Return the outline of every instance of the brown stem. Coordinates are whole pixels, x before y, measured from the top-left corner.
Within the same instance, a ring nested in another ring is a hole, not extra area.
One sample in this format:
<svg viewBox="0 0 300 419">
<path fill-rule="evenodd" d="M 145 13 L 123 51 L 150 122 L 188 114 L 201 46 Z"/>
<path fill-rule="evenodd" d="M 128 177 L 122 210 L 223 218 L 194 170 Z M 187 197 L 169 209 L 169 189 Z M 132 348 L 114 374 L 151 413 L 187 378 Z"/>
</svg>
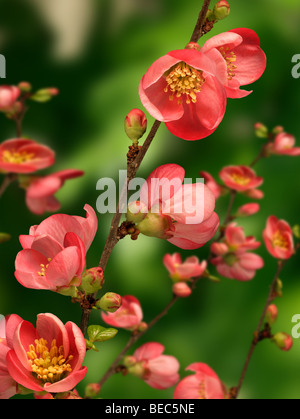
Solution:
<svg viewBox="0 0 300 419">
<path fill-rule="evenodd" d="M 211 0 L 205 0 L 196 25 L 193 33 L 191 37 L 191 38 L 190 42 L 194 42 L 197 43 L 204 33 L 203 32 L 203 27 L 205 23 L 206 17 L 209 7 Z"/>
<path fill-rule="evenodd" d="M 150 132 L 142 147 L 135 160 L 127 167 L 127 181 L 123 188 L 122 195 L 128 190 L 128 184 L 135 176 L 151 144 L 162 122 L 155 120 Z M 122 213 L 118 204 L 117 210 L 112 220 L 110 229 L 99 264 L 102 269 L 105 270 L 112 251 L 120 239 L 118 236 L 118 229 L 121 221 Z M 204 0 L 204 3 L 190 41 L 191 42 L 197 42 L 204 33 L 202 30 L 211 0 Z M 81 331 L 85 334 L 87 329 L 90 315 L 90 311 L 86 309 L 82 309 L 81 326 Z"/>
<path fill-rule="evenodd" d="M 233 394 L 235 399 L 238 398 L 239 394 L 247 373 L 249 365 L 258 342 L 257 338 L 261 332 L 265 317 L 266 317 L 267 310 L 269 306 L 274 300 L 276 296 L 275 291 L 276 285 L 280 275 L 287 262 L 288 261 L 279 261 L 277 271 L 273 280 L 267 300 L 254 335 L 254 340 L 253 340 L 241 375 L 238 386 L 233 389 Z"/>
<path fill-rule="evenodd" d="M 12 174 L 7 174 L 4 178 L 2 185 L 0 187 L 0 198 L 2 197 L 4 193 L 11 183 L 13 183 L 16 179 L 16 175 Z"/>
</svg>

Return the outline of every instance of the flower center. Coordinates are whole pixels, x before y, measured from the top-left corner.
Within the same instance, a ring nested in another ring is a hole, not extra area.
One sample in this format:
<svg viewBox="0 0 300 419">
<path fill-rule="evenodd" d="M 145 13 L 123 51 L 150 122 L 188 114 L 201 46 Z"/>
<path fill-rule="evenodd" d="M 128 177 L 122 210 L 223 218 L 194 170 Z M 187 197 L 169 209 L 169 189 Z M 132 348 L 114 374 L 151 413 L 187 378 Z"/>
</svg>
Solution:
<svg viewBox="0 0 300 419">
<path fill-rule="evenodd" d="M 201 70 L 197 70 L 183 62 L 179 63 L 179 64 L 172 68 L 170 72 L 166 76 L 167 87 L 164 89 L 165 93 L 170 93 L 169 99 L 173 102 L 174 96 L 178 99 L 178 104 L 182 104 L 182 96 L 185 95 L 185 99 L 187 104 L 193 103 L 197 103 L 197 93 L 201 93 L 201 89 L 205 82 L 205 79 Z"/>
<path fill-rule="evenodd" d="M 32 160 L 35 156 L 35 154 L 33 153 L 29 153 L 24 151 L 22 152 L 17 152 L 13 150 L 4 150 L 1 157 L 2 157 L 2 161 L 6 163 L 18 164 L 22 164 Z"/>
<path fill-rule="evenodd" d="M 38 275 L 42 277 L 45 277 L 46 275 L 46 271 L 49 266 L 49 264 L 45 265 L 44 264 L 40 264 L 41 269 L 42 270 L 38 272 Z M 53 260 L 50 258 L 48 258 L 48 261 L 49 263 Z"/>
<path fill-rule="evenodd" d="M 31 365 L 32 371 L 36 378 L 44 383 L 54 383 L 64 378 L 67 374 L 72 371 L 71 365 L 68 363 L 74 358 L 71 354 L 66 360 L 64 357 L 64 350 L 63 346 L 57 347 L 56 339 L 53 339 L 49 351 L 48 343 L 45 339 L 41 338 L 35 340 L 35 345 L 33 344 L 29 345 L 29 352 L 27 352 L 28 359 Z"/>
<path fill-rule="evenodd" d="M 244 176 L 239 174 L 233 173 L 231 176 L 234 182 L 240 185 L 245 186 L 249 184 L 251 180 L 250 178 Z"/>
<path fill-rule="evenodd" d="M 237 68 L 238 67 L 234 64 L 236 61 L 237 60 L 236 55 L 233 51 L 229 52 L 230 48 L 228 47 L 220 47 L 219 50 L 225 60 L 227 65 L 228 79 L 231 80 L 236 76 L 235 71 Z"/>
<path fill-rule="evenodd" d="M 287 239 L 283 236 L 281 232 L 278 230 L 274 235 L 272 239 L 272 242 L 274 247 L 278 247 L 285 250 L 289 248 L 289 244 Z"/>
</svg>

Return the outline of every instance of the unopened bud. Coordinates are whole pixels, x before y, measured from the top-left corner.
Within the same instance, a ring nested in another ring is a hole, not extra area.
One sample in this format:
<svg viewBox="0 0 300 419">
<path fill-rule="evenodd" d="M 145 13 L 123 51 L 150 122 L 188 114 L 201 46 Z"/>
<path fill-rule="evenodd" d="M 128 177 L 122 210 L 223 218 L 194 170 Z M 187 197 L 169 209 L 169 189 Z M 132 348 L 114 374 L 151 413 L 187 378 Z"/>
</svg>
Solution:
<svg viewBox="0 0 300 419">
<path fill-rule="evenodd" d="M 140 332 L 144 332 L 148 330 L 148 327 L 147 323 L 143 322 L 141 322 L 140 325 L 139 325 L 137 330 Z"/>
<path fill-rule="evenodd" d="M 217 20 L 222 20 L 228 17 L 230 13 L 230 8 L 229 3 L 225 0 L 221 0 L 217 2 L 213 10 L 214 15 Z"/>
<path fill-rule="evenodd" d="M 85 397 L 88 398 L 93 398 L 98 396 L 100 392 L 101 388 L 100 384 L 96 383 L 90 383 L 92 384 L 88 384 L 85 389 Z"/>
<path fill-rule="evenodd" d="M 276 305 L 273 304 L 269 306 L 266 313 L 266 322 L 271 326 L 273 326 L 275 323 L 278 317 L 278 310 Z"/>
<path fill-rule="evenodd" d="M 274 297 L 279 297 L 280 299 L 283 295 L 283 291 L 282 293 L 283 288 L 283 284 L 281 280 L 278 278 L 275 285 L 274 290 Z"/>
<path fill-rule="evenodd" d="M 256 123 L 254 126 L 255 130 L 255 135 L 259 138 L 268 138 L 269 134 L 269 130 L 268 129 L 264 124 L 260 123 Z"/>
<path fill-rule="evenodd" d="M 172 288 L 173 294 L 181 298 L 186 298 L 190 296 L 192 292 L 192 291 L 188 285 L 184 282 L 178 282 L 174 284 Z"/>
<path fill-rule="evenodd" d="M 93 294 L 102 289 L 104 282 L 104 273 L 101 267 L 96 267 L 87 270 L 83 273 L 80 288 L 80 290 L 86 293 L 87 294 Z"/>
<path fill-rule="evenodd" d="M 113 313 L 119 309 L 121 307 L 122 303 L 122 297 L 118 294 L 110 292 L 108 292 L 96 303 L 97 307 L 103 310 L 108 312 Z"/>
<path fill-rule="evenodd" d="M 146 205 L 138 201 L 133 202 L 129 203 L 127 210 L 127 221 L 137 224 L 144 220 L 148 212 L 148 209 Z"/>
<path fill-rule="evenodd" d="M 0 244 L 3 243 L 4 243 L 10 240 L 11 239 L 11 235 L 6 233 L 0 233 Z"/>
<path fill-rule="evenodd" d="M 18 85 L 19 89 L 23 92 L 27 93 L 31 91 L 32 89 L 32 85 L 28 82 L 20 82 Z"/>
<path fill-rule="evenodd" d="M 129 368 L 135 365 L 137 361 L 136 362 L 136 358 L 133 356 L 126 356 L 124 359 L 122 364 L 127 368 Z"/>
<path fill-rule="evenodd" d="M 300 225 L 295 225 L 292 229 L 292 231 L 294 235 L 297 239 L 300 239 Z"/>
<path fill-rule="evenodd" d="M 291 336 L 285 333 L 281 332 L 282 333 L 278 333 L 272 338 L 272 342 L 276 344 L 277 347 L 283 351 L 285 351 L 287 352 L 292 348 L 293 344 L 293 340 Z"/>
<path fill-rule="evenodd" d="M 125 131 L 127 135 L 134 143 L 138 143 L 138 140 L 143 136 L 146 131 L 147 127 L 147 118 L 144 112 L 138 109 L 133 109 L 133 110 L 129 112 L 125 119 Z"/>
<path fill-rule="evenodd" d="M 277 135 L 283 133 L 284 131 L 284 127 L 280 126 L 276 126 L 275 128 L 274 126 L 273 132 L 272 130 L 273 134 Z"/>
<path fill-rule="evenodd" d="M 59 94 L 59 90 L 56 88 L 43 88 L 45 89 L 41 89 L 34 93 L 30 98 L 32 100 L 40 103 L 44 103 L 50 101 L 52 98 L 53 97 L 58 95 Z"/>
</svg>

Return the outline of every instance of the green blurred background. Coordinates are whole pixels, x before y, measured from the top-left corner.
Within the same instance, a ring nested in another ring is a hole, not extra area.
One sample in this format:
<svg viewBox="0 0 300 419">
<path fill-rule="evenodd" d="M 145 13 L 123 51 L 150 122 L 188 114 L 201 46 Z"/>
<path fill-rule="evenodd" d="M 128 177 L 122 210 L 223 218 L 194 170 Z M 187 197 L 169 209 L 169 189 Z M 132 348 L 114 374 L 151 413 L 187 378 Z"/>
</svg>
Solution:
<svg viewBox="0 0 300 419">
<path fill-rule="evenodd" d="M 57 86 L 62 93 L 51 102 L 44 105 L 32 103 L 25 120 L 23 134 L 55 148 L 58 162 L 48 172 L 68 168 L 82 169 L 87 173 L 84 178 L 68 182 L 58 195 L 64 213 L 84 215 L 83 207 L 87 202 L 95 208 L 97 198 L 96 183 L 102 177 L 118 178 L 118 170 L 126 168 L 125 158 L 129 142 L 123 131 L 123 120 L 130 109 L 141 106 L 138 94 L 139 80 L 153 61 L 170 50 L 184 47 L 191 34 L 202 4 L 200 0 L 8 0 L 1 0 L 0 31 L 0 52 L 7 58 L 7 77 L 4 84 L 16 84 L 20 81 L 30 81 L 36 89 L 47 86 Z M 225 164 L 249 164 L 262 146 L 253 134 L 253 123 L 260 121 L 272 127 L 279 124 L 300 139 L 299 115 L 300 81 L 291 77 L 292 56 L 300 52 L 299 0 L 230 0 L 232 11 L 230 17 L 217 25 L 211 35 L 238 27 L 252 28 L 258 33 L 268 58 L 268 67 L 263 77 L 253 86 L 255 92 L 246 99 L 229 100 L 225 119 L 214 135 L 199 142 L 186 142 L 173 136 L 162 126 L 139 172 L 139 177 L 146 177 L 158 165 L 175 162 L 185 167 L 187 177 L 197 178 L 200 170 L 207 170 L 215 176 Z M 164 319 L 139 342 L 158 341 L 166 346 L 165 352 L 177 357 L 181 365 L 181 377 L 185 376 L 185 367 L 194 362 L 208 363 L 229 387 L 237 384 L 248 349 L 276 269 L 276 263 L 262 245 L 258 252 L 264 257 L 266 266 L 249 284 L 223 279 L 219 285 L 202 280 L 190 299 L 180 301 Z M 80 322 L 81 312 L 79 306 L 71 304 L 68 299 L 52 293 L 24 289 L 14 278 L 14 260 L 20 248 L 17 235 L 27 233 L 30 226 L 40 223 L 43 218 L 29 213 L 24 202 L 24 191 L 13 184 L 1 200 L 0 231 L 11 232 L 13 239 L 8 243 L 1 245 L 0 262 L 0 313 L 16 313 L 34 324 L 39 312 L 52 312 L 64 321 Z M 105 290 L 125 294 L 134 294 L 142 303 L 145 321 L 150 321 L 164 307 L 171 297 L 171 283 L 162 262 L 163 255 L 179 250 L 166 242 L 140 236 L 138 243 L 125 238 L 115 249 L 107 269 Z M 290 353 L 281 352 L 269 342 L 262 343 L 255 352 L 241 395 L 245 398 L 300 398 L 300 341 L 296 341 Z M 264 191 L 266 196 L 260 213 L 242 222 L 247 234 L 260 239 L 267 217 L 272 214 L 287 220 L 293 225 L 300 222 L 299 207 L 300 170 L 298 158 L 274 157 L 257 165 L 257 172 L 265 178 Z M 297 255 L 287 266 L 282 276 L 285 297 L 277 301 L 280 315 L 274 330 L 291 333 L 293 315 L 300 312 L 299 259 Z M 106 383 L 101 393 L 102 398 L 173 398 L 173 389 L 162 391 L 154 390 L 136 378 L 116 375 Z M 87 353 L 88 376 L 77 388 L 82 393 L 87 383 L 98 381 L 127 341 L 129 332 L 120 331 L 116 338 L 99 346 L 100 353 Z M 109 228 L 111 218 L 110 214 L 99 217 L 98 233 L 86 260 L 89 267 L 97 265 Z M 15 127 L 0 114 L 1 141 L 15 137 Z M 217 211 L 223 220 L 228 198 L 219 201 Z M 206 259 L 208 252 L 208 246 L 194 253 L 201 259 Z M 95 324 L 101 322 L 99 313 L 95 312 L 90 320 Z M 250 202 L 240 197 L 238 204 Z M 181 251 L 183 258 L 192 252 Z"/>
</svg>

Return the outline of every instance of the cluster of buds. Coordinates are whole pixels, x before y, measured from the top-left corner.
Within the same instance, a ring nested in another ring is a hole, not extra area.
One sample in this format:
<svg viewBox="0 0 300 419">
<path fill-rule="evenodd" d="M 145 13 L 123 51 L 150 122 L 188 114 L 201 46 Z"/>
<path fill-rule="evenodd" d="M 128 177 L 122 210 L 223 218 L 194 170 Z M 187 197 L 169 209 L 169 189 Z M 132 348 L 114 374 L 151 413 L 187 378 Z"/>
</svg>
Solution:
<svg viewBox="0 0 300 419">
<path fill-rule="evenodd" d="M 284 127 L 280 126 L 276 126 L 271 130 L 265 125 L 261 123 L 256 123 L 254 127 L 255 135 L 259 138 L 266 139 L 268 141 L 264 148 L 264 152 L 266 157 L 273 155 L 300 156 L 300 147 L 295 147 L 296 140 L 294 136 L 290 134 L 286 133 Z"/>
<path fill-rule="evenodd" d="M 270 334 L 269 338 L 270 338 L 272 343 L 273 343 L 281 350 L 287 352 L 291 349 L 293 345 L 293 341 L 292 337 L 288 334 L 283 332 L 280 332 L 273 335 Z M 268 308 L 266 312 L 265 320 L 268 328 L 271 329 L 271 328 L 276 322 L 278 318 L 278 309 L 276 305 L 275 304 L 271 304 Z"/>
</svg>

